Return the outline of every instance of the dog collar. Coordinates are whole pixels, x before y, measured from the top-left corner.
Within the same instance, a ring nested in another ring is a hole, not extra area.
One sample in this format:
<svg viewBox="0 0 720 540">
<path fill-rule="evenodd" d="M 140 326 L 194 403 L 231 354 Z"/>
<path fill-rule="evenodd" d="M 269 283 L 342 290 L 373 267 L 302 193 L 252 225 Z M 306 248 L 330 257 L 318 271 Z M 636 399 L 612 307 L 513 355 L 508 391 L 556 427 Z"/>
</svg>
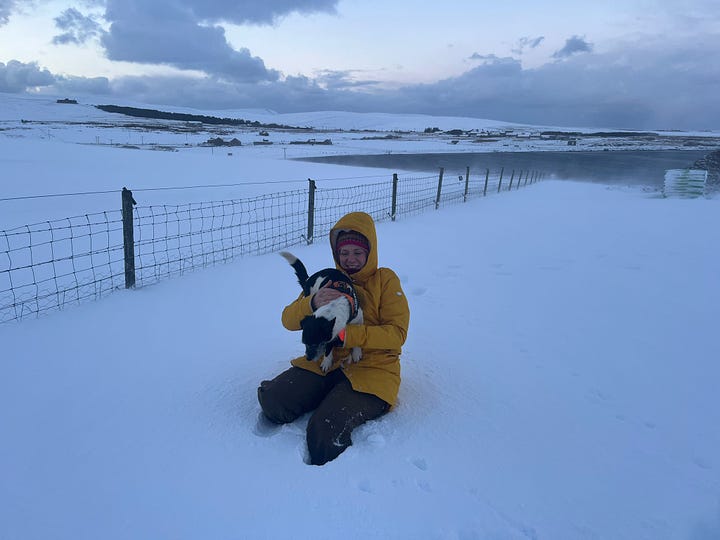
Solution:
<svg viewBox="0 0 720 540">
<path fill-rule="evenodd" d="M 350 304 L 351 311 L 350 320 L 354 319 L 358 313 L 359 302 L 354 289 L 346 283 L 341 281 L 336 281 L 331 284 L 332 288 L 342 293 L 348 300 Z"/>
</svg>

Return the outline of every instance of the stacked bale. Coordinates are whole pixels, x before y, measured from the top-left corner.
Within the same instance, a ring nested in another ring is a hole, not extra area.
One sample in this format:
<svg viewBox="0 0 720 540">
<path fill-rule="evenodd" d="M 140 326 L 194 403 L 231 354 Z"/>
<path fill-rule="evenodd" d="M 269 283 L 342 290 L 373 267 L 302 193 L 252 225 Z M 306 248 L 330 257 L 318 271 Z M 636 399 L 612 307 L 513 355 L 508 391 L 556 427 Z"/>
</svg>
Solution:
<svg viewBox="0 0 720 540">
<path fill-rule="evenodd" d="M 708 173 L 706 170 L 692 169 L 671 169 L 666 171 L 664 180 L 663 193 L 664 197 L 687 198 L 695 198 L 704 195 Z"/>
</svg>

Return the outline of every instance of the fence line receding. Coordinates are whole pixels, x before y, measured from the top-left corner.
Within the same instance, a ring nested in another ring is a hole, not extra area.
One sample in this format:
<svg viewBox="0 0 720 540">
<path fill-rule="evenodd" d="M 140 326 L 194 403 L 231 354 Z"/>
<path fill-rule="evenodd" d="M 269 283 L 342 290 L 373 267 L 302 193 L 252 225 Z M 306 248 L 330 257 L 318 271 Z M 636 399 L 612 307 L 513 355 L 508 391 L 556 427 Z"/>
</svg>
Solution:
<svg viewBox="0 0 720 540">
<path fill-rule="evenodd" d="M 280 192 L 251 198 L 170 205 L 136 206 L 131 190 L 123 189 L 121 209 L 38 223 L 0 232 L 0 323 L 27 318 L 92 299 L 98 299 L 118 289 L 144 286 L 193 269 L 227 262 L 242 256 L 272 252 L 325 237 L 336 221 L 349 211 L 366 211 L 378 222 L 413 215 L 506 190 L 515 190 L 542 179 L 543 175 L 534 171 L 512 171 L 509 182 L 501 180 L 508 170 L 492 172 L 487 168 L 470 176 L 469 168 L 455 178 L 441 169 L 439 175 L 417 176 L 395 174 L 388 181 L 341 187 L 319 188 L 314 180 L 309 180 L 309 189 Z"/>
</svg>

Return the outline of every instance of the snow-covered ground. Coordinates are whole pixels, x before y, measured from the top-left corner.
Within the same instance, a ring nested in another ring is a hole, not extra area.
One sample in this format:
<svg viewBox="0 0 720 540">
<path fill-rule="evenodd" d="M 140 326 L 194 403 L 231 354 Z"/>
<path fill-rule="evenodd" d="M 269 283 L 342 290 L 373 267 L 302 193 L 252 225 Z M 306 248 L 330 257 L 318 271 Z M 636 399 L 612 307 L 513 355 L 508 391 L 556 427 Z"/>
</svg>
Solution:
<svg viewBox="0 0 720 540">
<path fill-rule="evenodd" d="M 305 418 L 270 431 L 258 423 L 258 382 L 281 371 L 302 351 L 299 336 L 280 326 L 280 309 L 297 295 L 297 285 L 288 264 L 275 254 L 249 257 L 34 319 L 0 325 L 0 539 L 255 538 L 534 539 L 715 539 L 720 537 L 720 348 L 715 331 L 720 314 L 720 199 L 667 200 L 645 190 L 546 180 L 531 187 L 378 224 L 380 262 L 398 272 L 411 305 L 411 328 L 402 358 L 403 376 L 398 407 L 355 431 L 353 447 L 323 468 L 306 465 Z M 301 182 L 309 176 L 337 178 L 362 177 L 368 170 L 248 156 L 241 161 L 197 151 L 147 152 L 0 134 L 0 196 L 114 189 L 126 181 L 143 187 L 265 180 Z M 11 223 L 97 204 L 116 208 L 115 194 L 0 202 L 0 231 Z M 332 261 L 325 241 L 292 250 L 313 269 Z M 144 193 L 149 197 L 190 198 L 190 191 Z"/>
<path fill-rule="evenodd" d="M 219 153 L 225 156 L 230 150 L 236 160 L 252 157 L 290 158 L 355 154 L 432 153 L 535 151 L 560 151 L 713 149 L 720 145 L 720 130 L 701 132 L 658 131 L 646 134 L 624 130 L 625 136 L 605 136 L 608 130 L 525 125 L 476 118 L 341 112 L 335 111 L 281 114 L 265 110 L 240 110 L 202 111 L 184 108 L 163 108 L 163 112 L 171 112 L 239 119 L 286 126 L 309 127 L 308 131 L 266 128 L 201 125 L 191 122 L 176 122 L 133 117 L 101 111 L 93 106 L 102 104 L 89 99 L 79 99 L 78 104 L 58 104 L 53 96 L 27 97 L 0 93 L 0 132 L 8 138 L 37 138 L 102 146 L 123 146 L 138 149 L 172 149 L 184 152 Z M 241 147 L 213 149 L 197 147 L 216 136 L 228 141 L 235 138 L 242 143 Z M 157 107 L 134 103 L 113 103 L 122 106 L 157 109 Z M 320 142 L 329 139 L 332 145 L 307 145 L 310 139 Z M 424 133 L 427 128 L 441 130 L 435 133 Z"/>
</svg>

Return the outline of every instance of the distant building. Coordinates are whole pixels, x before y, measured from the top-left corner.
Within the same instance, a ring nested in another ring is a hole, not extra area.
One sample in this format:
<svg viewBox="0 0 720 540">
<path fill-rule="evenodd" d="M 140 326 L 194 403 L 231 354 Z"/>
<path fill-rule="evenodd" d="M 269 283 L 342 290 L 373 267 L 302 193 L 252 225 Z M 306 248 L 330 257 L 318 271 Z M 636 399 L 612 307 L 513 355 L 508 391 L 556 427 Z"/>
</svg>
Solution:
<svg viewBox="0 0 720 540">
<path fill-rule="evenodd" d="M 78 104 L 77 100 L 65 98 L 66 99 L 59 99 L 55 102 L 57 103 L 62 104 Z"/>
</svg>

